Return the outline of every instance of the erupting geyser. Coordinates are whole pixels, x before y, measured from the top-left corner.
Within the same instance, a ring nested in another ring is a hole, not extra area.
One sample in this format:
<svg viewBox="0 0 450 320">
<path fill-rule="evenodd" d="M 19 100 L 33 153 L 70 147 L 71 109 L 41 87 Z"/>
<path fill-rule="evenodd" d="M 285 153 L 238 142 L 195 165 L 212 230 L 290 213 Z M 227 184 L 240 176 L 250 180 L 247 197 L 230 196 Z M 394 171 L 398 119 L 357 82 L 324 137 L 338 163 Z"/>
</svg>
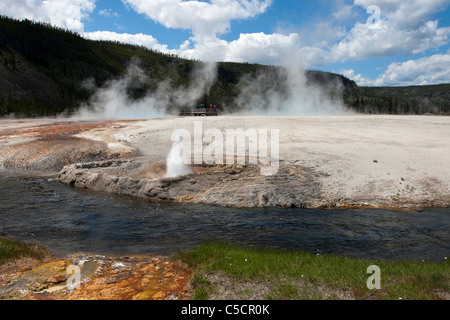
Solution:
<svg viewBox="0 0 450 320">
<path fill-rule="evenodd" d="M 166 178 L 171 178 L 192 173 L 188 167 L 184 162 L 183 147 L 183 141 L 181 138 L 178 142 L 174 142 L 173 146 L 171 150 L 167 159 L 167 169 Z"/>
</svg>

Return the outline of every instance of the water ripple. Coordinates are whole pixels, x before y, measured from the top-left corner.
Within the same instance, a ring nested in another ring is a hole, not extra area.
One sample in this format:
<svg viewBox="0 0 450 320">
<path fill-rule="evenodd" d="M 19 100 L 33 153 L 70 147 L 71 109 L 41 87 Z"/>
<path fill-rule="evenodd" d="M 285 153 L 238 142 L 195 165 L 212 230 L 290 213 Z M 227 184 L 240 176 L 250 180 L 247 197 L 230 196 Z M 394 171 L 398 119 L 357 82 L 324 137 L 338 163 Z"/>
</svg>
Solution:
<svg viewBox="0 0 450 320">
<path fill-rule="evenodd" d="M 226 208 L 204 205 L 155 203 L 74 189 L 66 186 L 40 179 L 8 175 L 3 171 L 0 175 L 0 235 L 49 247 L 57 256 L 80 252 L 126 255 L 137 254 L 170 254 L 178 250 L 193 248 L 207 241 L 224 241 L 244 246 L 294 249 L 324 254 L 329 253 L 362 258 L 380 259 L 441 261 L 450 254 L 450 208 L 431 209 L 420 212 L 398 212 L 386 210 L 338 210 L 272 209 L 248 209 Z"/>
</svg>

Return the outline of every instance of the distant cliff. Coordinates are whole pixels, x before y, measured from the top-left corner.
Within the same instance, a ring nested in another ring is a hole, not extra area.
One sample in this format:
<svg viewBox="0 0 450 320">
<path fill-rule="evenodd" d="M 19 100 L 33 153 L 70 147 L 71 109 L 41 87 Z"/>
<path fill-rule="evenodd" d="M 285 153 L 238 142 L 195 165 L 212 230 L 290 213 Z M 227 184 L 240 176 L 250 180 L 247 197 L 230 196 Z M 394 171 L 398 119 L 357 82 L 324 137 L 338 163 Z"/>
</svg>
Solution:
<svg viewBox="0 0 450 320">
<path fill-rule="evenodd" d="M 26 20 L 20 21 L 0 16 L 0 116 L 11 114 L 28 117 L 55 115 L 64 112 L 70 113 L 89 100 L 93 92 L 91 87 L 101 87 L 111 80 L 123 76 L 132 60 L 138 59 L 140 68 L 149 77 L 131 86 L 127 92 L 132 99 L 138 99 L 155 90 L 161 82 L 167 81 L 173 89 L 192 85 L 192 74 L 199 62 L 184 59 L 171 55 L 164 54 L 141 47 L 113 42 L 87 40 L 75 33 L 45 24 Z M 307 71 L 306 76 L 309 83 L 322 86 L 329 95 L 343 100 L 348 107 L 356 111 L 364 113 L 415 114 L 450 114 L 450 85 L 397 88 L 366 88 L 358 87 L 355 82 L 341 75 L 317 71 Z M 169 108 L 176 109 L 191 107 L 198 103 L 216 104 L 220 110 L 226 108 L 228 112 L 240 111 L 244 106 L 237 104 L 235 98 L 240 94 L 242 80 L 248 77 L 260 82 L 260 90 L 275 90 L 282 96 L 285 92 L 283 74 L 278 67 L 244 63 L 218 63 L 216 79 L 192 105 L 184 105 L 178 101 L 172 101 Z"/>
</svg>

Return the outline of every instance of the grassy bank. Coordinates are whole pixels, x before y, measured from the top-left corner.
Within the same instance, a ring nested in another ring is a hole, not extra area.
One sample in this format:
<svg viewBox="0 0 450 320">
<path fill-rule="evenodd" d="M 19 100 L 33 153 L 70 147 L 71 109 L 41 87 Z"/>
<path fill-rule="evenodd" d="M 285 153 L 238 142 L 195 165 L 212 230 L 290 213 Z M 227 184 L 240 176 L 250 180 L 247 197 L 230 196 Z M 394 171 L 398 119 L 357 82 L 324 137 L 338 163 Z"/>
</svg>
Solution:
<svg viewBox="0 0 450 320">
<path fill-rule="evenodd" d="M 8 262 L 14 261 L 26 257 L 40 260 L 45 258 L 49 256 L 50 254 L 46 249 L 32 245 L 27 244 L 9 240 L 0 238 L 0 266 Z"/>
<path fill-rule="evenodd" d="M 415 300 L 450 299 L 450 262 L 447 260 L 440 264 L 424 262 L 394 262 L 361 260 L 334 256 L 316 255 L 308 253 L 266 249 L 244 249 L 224 244 L 208 243 L 194 250 L 177 253 L 176 257 L 187 263 L 195 272 L 192 283 L 196 299 L 261 299 L 292 300 L 311 299 L 317 300 L 328 299 L 336 300 L 345 299 L 353 299 L 357 300 L 368 299 L 386 300 L 408 299 Z M 368 290 L 367 281 L 372 274 L 366 273 L 371 265 L 377 265 L 381 271 L 381 290 Z"/>
</svg>

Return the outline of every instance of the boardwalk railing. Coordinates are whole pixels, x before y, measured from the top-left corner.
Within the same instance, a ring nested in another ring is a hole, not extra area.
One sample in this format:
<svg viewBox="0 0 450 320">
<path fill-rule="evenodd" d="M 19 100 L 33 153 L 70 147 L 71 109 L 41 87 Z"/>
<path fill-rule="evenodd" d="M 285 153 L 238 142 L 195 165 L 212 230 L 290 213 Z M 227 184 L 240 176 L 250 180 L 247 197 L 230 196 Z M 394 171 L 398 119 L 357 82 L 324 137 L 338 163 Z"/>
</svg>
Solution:
<svg viewBox="0 0 450 320">
<path fill-rule="evenodd" d="M 202 117 L 211 116 L 218 116 L 218 112 L 217 109 L 199 109 L 195 108 L 197 109 L 185 109 L 181 110 L 180 115 L 181 116 L 199 116 L 197 117 L 204 116 Z"/>
</svg>

